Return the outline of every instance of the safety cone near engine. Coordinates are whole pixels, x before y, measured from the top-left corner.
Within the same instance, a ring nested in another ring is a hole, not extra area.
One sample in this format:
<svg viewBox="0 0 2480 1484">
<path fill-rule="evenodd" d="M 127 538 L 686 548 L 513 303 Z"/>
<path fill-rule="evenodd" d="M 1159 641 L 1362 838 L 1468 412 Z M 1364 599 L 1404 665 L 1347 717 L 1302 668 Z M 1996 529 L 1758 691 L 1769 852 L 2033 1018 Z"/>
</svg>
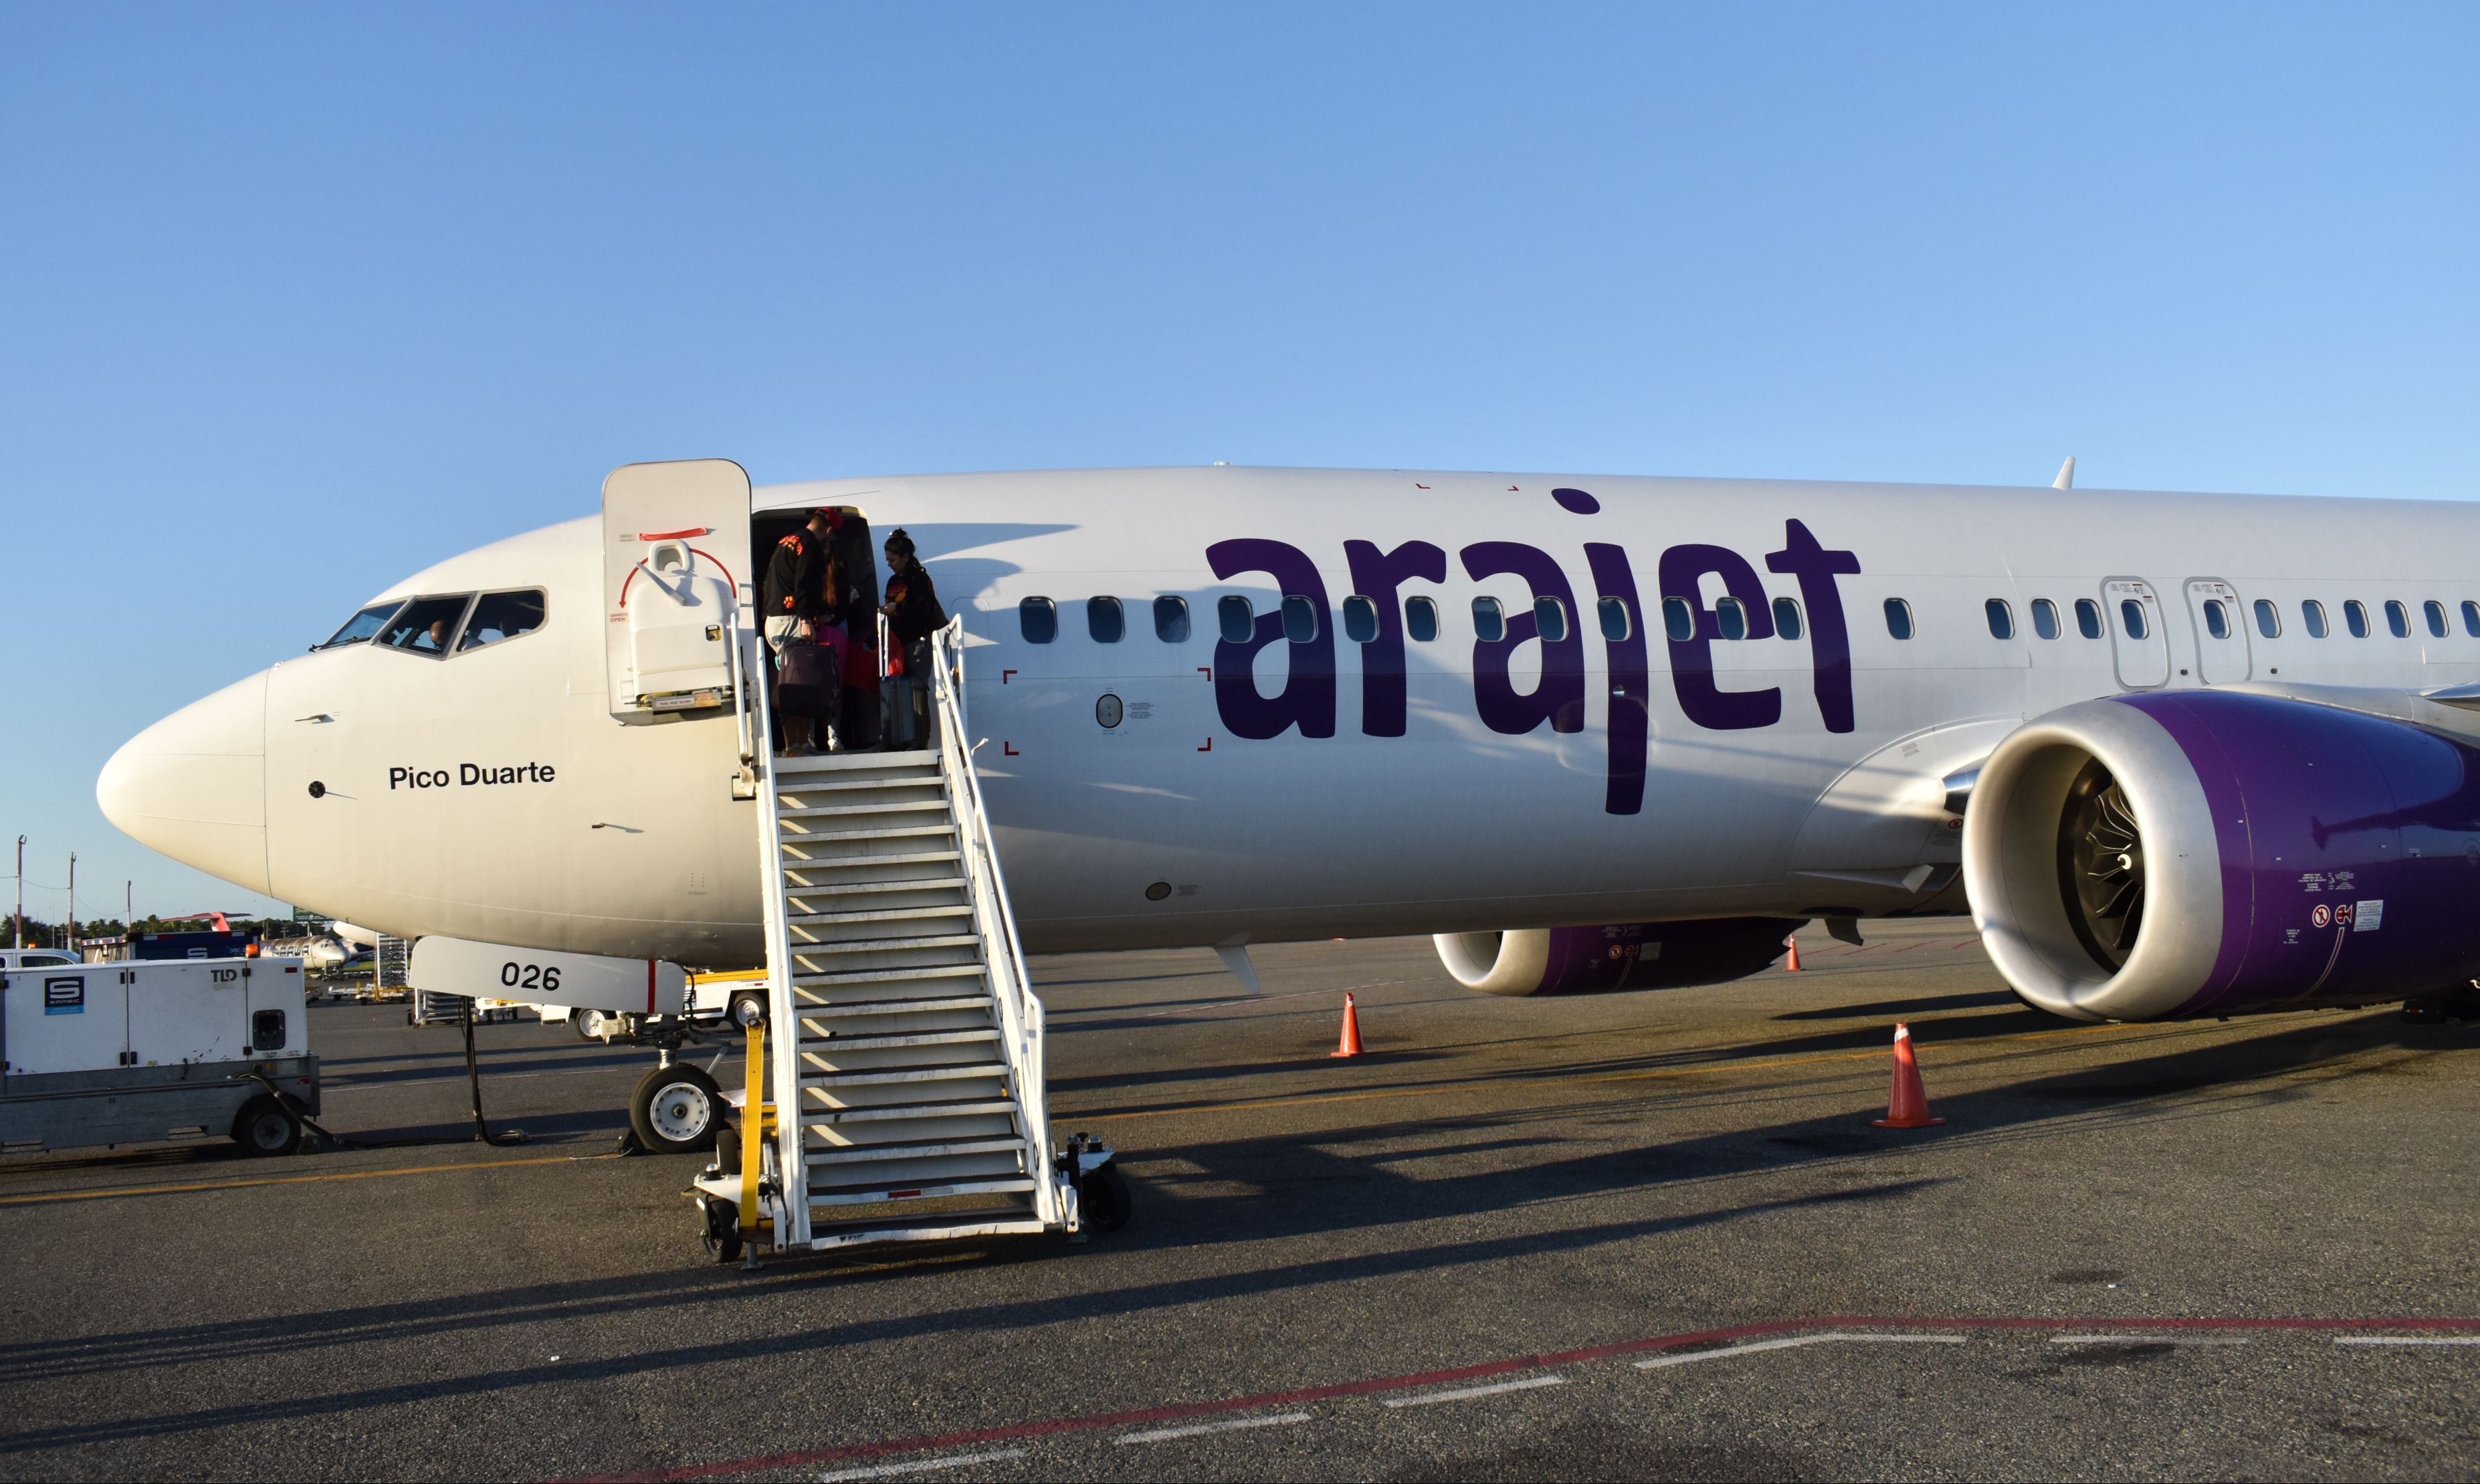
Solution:
<svg viewBox="0 0 2480 1484">
<path fill-rule="evenodd" d="M 1788 956 L 1785 966 L 1787 972 L 1797 972 L 1801 970 L 1795 934 L 1786 937 Z"/>
<path fill-rule="evenodd" d="M 1339 1047 L 1330 1056 L 1337 1059 L 1357 1057 L 1362 1054 L 1363 1048 L 1356 1017 L 1356 1010 L 1353 995 L 1347 991 Z"/>
<path fill-rule="evenodd" d="M 1947 1120 L 1930 1115 L 1907 1024 L 1898 1022 L 1894 1036 L 1892 1086 L 1888 1116 L 1872 1122 L 1878 1128 L 1916 1129 L 1942 1124 Z"/>
</svg>

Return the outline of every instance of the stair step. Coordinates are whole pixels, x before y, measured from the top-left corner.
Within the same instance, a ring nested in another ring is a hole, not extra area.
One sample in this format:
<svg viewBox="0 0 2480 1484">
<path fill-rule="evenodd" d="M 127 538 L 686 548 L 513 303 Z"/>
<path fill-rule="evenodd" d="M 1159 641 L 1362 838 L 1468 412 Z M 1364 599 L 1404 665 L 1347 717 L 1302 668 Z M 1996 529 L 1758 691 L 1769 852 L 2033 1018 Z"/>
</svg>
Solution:
<svg viewBox="0 0 2480 1484">
<path fill-rule="evenodd" d="M 1036 1182 L 1028 1176 L 1004 1179 L 964 1182 L 949 1185 L 870 1190 L 851 1190 L 822 1195 L 813 1192 L 809 1202 L 812 1207 L 855 1205 L 886 1201 L 978 1194 L 1033 1191 Z"/>
<path fill-rule="evenodd" d="M 812 958 L 825 955 L 961 947 L 978 947 L 981 941 L 977 935 L 946 934 L 905 937 L 803 941 L 792 943 L 790 950 L 795 957 Z"/>
<path fill-rule="evenodd" d="M 829 972 L 794 973 L 792 982 L 795 988 L 826 988 L 841 985 L 942 978 L 978 977 L 985 972 L 985 965 L 976 962 L 919 967 Z"/>
<path fill-rule="evenodd" d="M 943 816 L 938 822 L 928 824 L 864 829 L 826 831 L 785 835 L 782 840 L 783 848 L 788 852 L 798 846 L 831 842 L 938 836 L 951 836 L 956 832 L 954 824 Z M 815 857 L 795 857 L 809 861 Z"/>
<path fill-rule="evenodd" d="M 1015 1115 L 1019 1105 L 1011 1098 L 937 1102 L 805 1112 L 801 1120 L 805 1127 L 819 1125 L 840 1127 L 850 1123 L 983 1115 L 1000 1113 Z"/>
<path fill-rule="evenodd" d="M 968 997 L 927 997 L 908 1000 L 843 1002 L 801 1009 L 795 1013 L 803 1019 L 817 1017 L 879 1016 L 970 1010 L 988 1010 L 992 1005 L 988 995 Z"/>
<path fill-rule="evenodd" d="M 909 772 L 890 777 L 853 779 L 811 776 L 779 783 L 779 791 L 805 794 L 821 794 L 842 792 L 862 792 L 876 789 L 940 787 L 943 780 L 936 770 L 927 772 Z"/>
<path fill-rule="evenodd" d="M 944 889 L 964 890 L 969 884 L 964 877 L 940 877 L 936 878 L 899 878 L 802 886 L 788 884 L 785 889 L 788 898 L 821 896 L 848 896 Z M 859 858 L 843 863 L 856 865 L 868 862 L 917 863 L 911 857 L 875 857 Z M 917 863 L 927 863 L 936 857 L 921 858 Z"/>
<path fill-rule="evenodd" d="M 891 1070 L 834 1073 L 804 1073 L 800 1080 L 804 1087 L 831 1087 L 875 1086 L 978 1078 L 1005 1078 L 1008 1069 L 1002 1061 Z"/>
<path fill-rule="evenodd" d="M 805 1049 L 814 1045 L 837 1052 L 965 1043 L 975 1041 L 995 1041 L 999 1034 L 995 1028 L 978 1028 L 966 1030 L 847 1036 L 801 1036 L 801 1044 Z"/>
<path fill-rule="evenodd" d="M 840 1227 L 814 1232 L 810 1246 L 813 1251 L 884 1243 L 908 1242 L 1043 1233 L 1046 1228 L 1039 1218 L 1027 1215 L 988 1212 L 925 1217 L 921 1221 L 893 1227 L 864 1221 L 851 1222 L 849 1229 Z"/>
<path fill-rule="evenodd" d="M 949 806 L 945 798 L 927 800 L 886 803 L 779 806 L 778 817 L 785 820 L 847 817 L 926 812 L 948 813 Z"/>
<path fill-rule="evenodd" d="M 878 908 L 864 908 L 838 913 L 795 913 L 783 921 L 795 928 L 822 928 L 833 923 L 908 923 L 925 918 L 970 918 L 973 905 L 959 901 L 945 901 L 938 906 L 882 906 Z"/>
<path fill-rule="evenodd" d="M 806 1162 L 814 1167 L 822 1164 L 853 1164 L 884 1162 L 912 1158 L 926 1158 L 1005 1152 L 1021 1153 L 1026 1145 L 1022 1138 L 1001 1137 L 989 1139 L 940 1143 L 891 1145 L 841 1146 L 804 1154 Z"/>
<path fill-rule="evenodd" d="M 935 749 L 915 751 L 844 753 L 798 757 L 779 756 L 773 760 L 779 776 L 803 776 L 856 771 L 932 767 L 938 766 L 940 755 Z"/>
</svg>

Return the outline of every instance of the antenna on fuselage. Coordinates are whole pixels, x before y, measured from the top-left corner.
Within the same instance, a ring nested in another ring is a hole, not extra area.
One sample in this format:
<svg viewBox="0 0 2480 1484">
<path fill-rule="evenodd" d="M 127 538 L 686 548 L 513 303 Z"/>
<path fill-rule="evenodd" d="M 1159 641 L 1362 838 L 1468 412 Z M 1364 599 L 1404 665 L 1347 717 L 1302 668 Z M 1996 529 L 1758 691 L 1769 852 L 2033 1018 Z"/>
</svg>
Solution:
<svg viewBox="0 0 2480 1484">
<path fill-rule="evenodd" d="M 2053 488 L 2064 490 L 2073 488 L 2073 480 L 2077 462 L 2075 456 L 2071 455 L 2066 457 L 2053 482 Z"/>
</svg>

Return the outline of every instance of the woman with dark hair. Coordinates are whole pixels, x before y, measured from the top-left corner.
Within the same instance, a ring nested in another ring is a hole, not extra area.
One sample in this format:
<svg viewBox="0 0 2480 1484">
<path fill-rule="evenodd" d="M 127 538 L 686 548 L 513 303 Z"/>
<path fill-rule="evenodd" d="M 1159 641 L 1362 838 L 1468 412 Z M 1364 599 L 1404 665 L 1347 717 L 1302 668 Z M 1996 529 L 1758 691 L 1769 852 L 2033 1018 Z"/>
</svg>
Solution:
<svg viewBox="0 0 2480 1484">
<path fill-rule="evenodd" d="M 889 705 L 883 746 L 891 750 L 918 747 L 926 737 L 927 692 L 917 682 L 929 672 L 929 636 L 947 622 L 930 576 L 916 555 L 916 544 L 905 530 L 897 527 L 886 539 L 885 551 L 891 576 L 885 590 L 888 599 L 879 609 L 888 619 L 892 660 L 900 656 L 900 673 L 891 677 Z"/>
</svg>

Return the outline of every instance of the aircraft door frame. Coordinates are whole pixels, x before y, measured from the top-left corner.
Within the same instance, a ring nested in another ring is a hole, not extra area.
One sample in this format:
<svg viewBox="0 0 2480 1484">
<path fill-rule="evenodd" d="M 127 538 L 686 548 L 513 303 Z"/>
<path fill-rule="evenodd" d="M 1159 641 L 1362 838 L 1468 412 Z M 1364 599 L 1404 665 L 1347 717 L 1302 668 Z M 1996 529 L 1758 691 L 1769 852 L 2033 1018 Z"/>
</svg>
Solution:
<svg viewBox="0 0 2480 1484">
<path fill-rule="evenodd" d="M 2196 654 L 2196 678 L 2206 685 L 2237 684 L 2252 677 L 2252 648 L 2245 606 L 2234 586 L 2218 578 L 2191 577 L 2184 585 Z M 2224 604 L 2230 632 L 2226 638 L 2213 639 L 2205 609 L 2206 602 L 2218 601 Z"/>
<path fill-rule="evenodd" d="M 2167 683 L 2171 675 L 2171 651 L 2161 603 L 2154 587 L 2143 578 L 2122 576 L 2105 578 L 2100 587 L 2105 624 L 2110 636 L 2115 674 L 2123 688 L 2133 690 L 2159 688 Z M 2135 601 L 2145 621 L 2145 633 L 2140 637 L 2131 634 L 2122 613 L 2122 603 Z"/>
</svg>

